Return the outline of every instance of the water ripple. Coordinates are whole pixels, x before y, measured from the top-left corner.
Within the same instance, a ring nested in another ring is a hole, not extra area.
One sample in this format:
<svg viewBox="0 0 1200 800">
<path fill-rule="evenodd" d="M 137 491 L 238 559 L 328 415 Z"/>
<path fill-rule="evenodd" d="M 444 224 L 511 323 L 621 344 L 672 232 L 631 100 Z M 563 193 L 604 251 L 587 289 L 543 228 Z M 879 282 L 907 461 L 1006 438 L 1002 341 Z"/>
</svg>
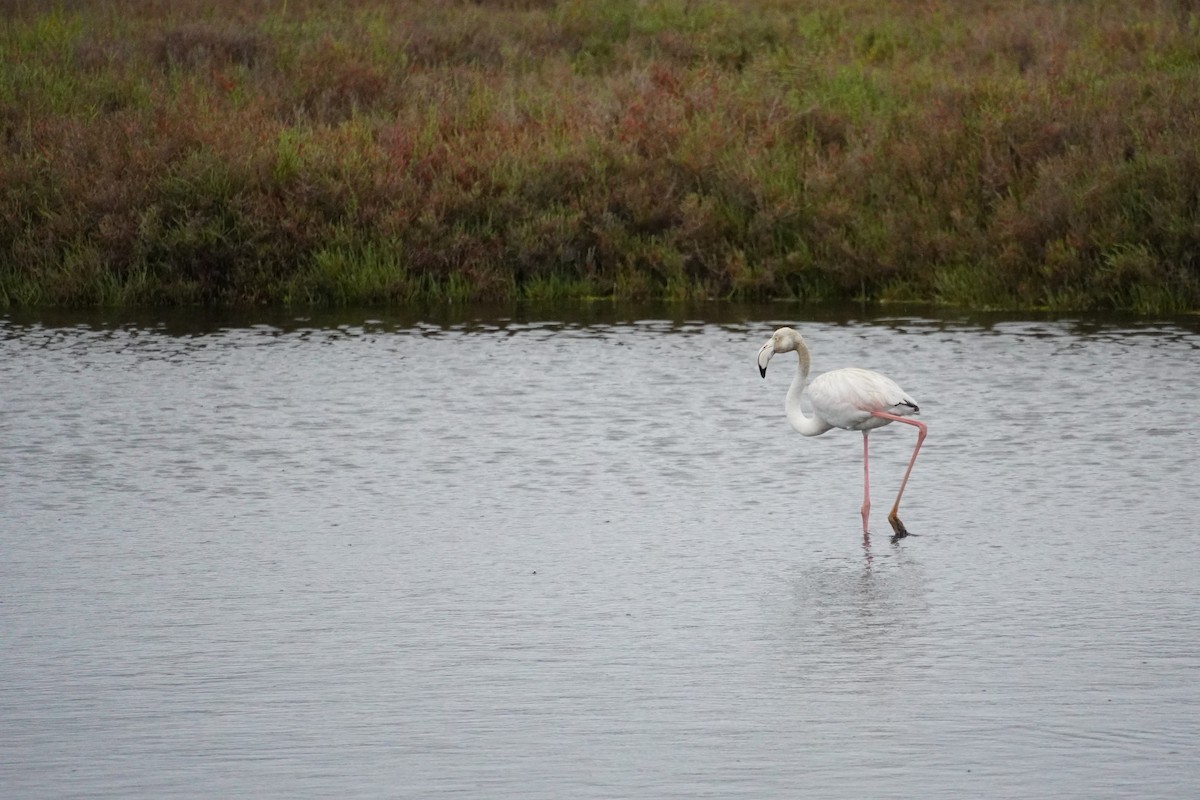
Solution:
<svg viewBox="0 0 1200 800">
<path fill-rule="evenodd" d="M 643 312 L 545 320 L 505 316 L 435 319 L 286 317 L 248 326 L 215 317 L 143 322 L 0 321 L 0 550 L 0 715 L 5 719 L 0 781 L 13 796 L 157 797 L 326 795 L 543 797 L 1186 796 L 1200 781 L 1192 754 L 1200 740 L 1200 708 L 1193 689 L 1200 627 L 1198 504 L 1191 475 L 1200 447 L 1188 407 L 1198 334 L 1193 323 L 846 314 L 796 321 L 775 308 L 711 321 Z M 816 371 L 857 364 L 888 372 L 919 400 L 931 431 L 905 497 L 905 521 L 919 535 L 893 546 L 879 528 L 913 442 L 911 431 L 887 428 L 871 436 L 877 534 L 864 543 L 859 526 L 862 451 L 855 434 L 797 437 L 782 418 L 787 370 L 760 380 L 752 356 L 775 323 L 800 325 L 813 348 Z"/>
</svg>

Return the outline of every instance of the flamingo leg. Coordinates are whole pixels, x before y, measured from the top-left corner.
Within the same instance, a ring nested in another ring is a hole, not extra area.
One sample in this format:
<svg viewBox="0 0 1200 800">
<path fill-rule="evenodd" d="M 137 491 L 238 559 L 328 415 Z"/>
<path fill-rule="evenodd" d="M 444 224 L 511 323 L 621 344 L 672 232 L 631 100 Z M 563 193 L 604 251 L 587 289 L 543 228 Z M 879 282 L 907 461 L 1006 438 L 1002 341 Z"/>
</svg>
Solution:
<svg viewBox="0 0 1200 800">
<path fill-rule="evenodd" d="M 912 425 L 918 428 L 918 438 L 911 457 L 894 504 L 887 518 L 894 529 L 896 539 L 902 538 L 910 534 L 898 516 L 898 510 L 900 501 L 918 454 L 927 432 L 927 428 L 925 424 L 919 421 L 896 415 L 876 411 L 871 414 L 877 417 Z"/>
<path fill-rule="evenodd" d="M 869 533 L 868 526 L 869 514 L 871 505 L 870 501 L 869 478 L 868 431 L 863 430 L 864 456 L 864 497 L 861 511 L 864 535 Z"/>
</svg>

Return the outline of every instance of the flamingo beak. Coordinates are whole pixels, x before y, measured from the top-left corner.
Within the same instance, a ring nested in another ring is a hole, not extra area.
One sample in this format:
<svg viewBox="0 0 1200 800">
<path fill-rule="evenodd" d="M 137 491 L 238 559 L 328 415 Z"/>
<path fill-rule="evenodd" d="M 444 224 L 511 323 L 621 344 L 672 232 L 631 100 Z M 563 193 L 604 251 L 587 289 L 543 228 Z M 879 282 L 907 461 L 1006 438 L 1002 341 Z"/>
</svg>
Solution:
<svg viewBox="0 0 1200 800">
<path fill-rule="evenodd" d="M 761 376 L 765 378 L 768 363 L 774 353 L 773 341 L 768 341 L 758 352 L 757 360 Z"/>
</svg>

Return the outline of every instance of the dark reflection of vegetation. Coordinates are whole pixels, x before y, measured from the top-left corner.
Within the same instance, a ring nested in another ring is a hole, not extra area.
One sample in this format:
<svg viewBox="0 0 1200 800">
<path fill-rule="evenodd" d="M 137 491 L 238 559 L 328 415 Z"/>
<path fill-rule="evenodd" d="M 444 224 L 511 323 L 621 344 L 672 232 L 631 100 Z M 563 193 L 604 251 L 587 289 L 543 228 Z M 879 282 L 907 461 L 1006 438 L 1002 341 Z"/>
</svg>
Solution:
<svg viewBox="0 0 1200 800">
<path fill-rule="evenodd" d="M 268 332 L 286 334 L 301 331 L 341 331 L 350 336 L 387 332 L 417 332 L 423 335 L 447 331 L 493 335 L 498 331 L 579 329 L 629 326 L 648 327 L 661 334 L 697 334 L 716 326 L 737 337 L 766 335 L 779 325 L 834 325 L 850 327 L 886 327 L 909 336 L 955 331 L 1038 337 L 1068 335 L 1081 337 L 1145 335 L 1192 338 L 1200 333 L 1200 317 L 1193 315 L 1149 318 L 1131 313 L 1095 312 L 1064 315 L 1044 311 L 1002 312 L 965 310 L 940 306 L 870 306 L 832 303 L 810 306 L 782 303 L 712 302 L 707 303 L 578 301 L 552 303 L 522 302 L 401 307 L 340 307 L 224 309 L 166 308 L 119 309 L 11 308 L 0 315 L 0 339 L 25 336 L 30 330 L 150 332 L 171 337 L 199 337 L 253 327 Z"/>
<path fill-rule="evenodd" d="M 341 305 L 605 298 L 926 301 L 974 307 L 1175 311 L 1200 307 L 1200 7 L 1194 0 L 1135 2 L 914 3 L 900 0 L 500 0 L 325 3 L 294 0 L 0 1 L 0 305 Z"/>
</svg>

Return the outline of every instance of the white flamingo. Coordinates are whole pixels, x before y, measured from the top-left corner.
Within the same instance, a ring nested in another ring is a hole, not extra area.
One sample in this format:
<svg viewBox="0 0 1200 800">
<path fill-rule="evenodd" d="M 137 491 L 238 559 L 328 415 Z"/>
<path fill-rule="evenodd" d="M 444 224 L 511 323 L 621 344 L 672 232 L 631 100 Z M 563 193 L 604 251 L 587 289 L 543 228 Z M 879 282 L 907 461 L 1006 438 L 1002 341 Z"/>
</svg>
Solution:
<svg viewBox="0 0 1200 800">
<path fill-rule="evenodd" d="M 900 501 L 927 430 L 925 423 L 906 418 L 919 412 L 917 403 L 891 379 L 877 372 L 858 368 L 844 368 L 821 374 L 809 384 L 810 352 L 802 336 L 795 330 L 785 327 L 777 330 L 758 352 L 757 360 L 761 375 L 765 378 L 768 362 L 774 354 L 796 351 L 800 363 L 785 400 L 786 416 L 792 427 L 804 436 L 818 436 L 834 428 L 861 431 L 863 435 L 864 473 L 864 498 L 861 510 L 864 534 L 868 534 L 868 522 L 870 507 L 868 437 L 870 431 L 894 421 L 918 427 L 918 438 L 894 504 L 888 517 L 897 539 L 910 535 L 897 515 Z M 801 396 L 807 387 L 814 416 L 806 416 L 801 407 Z"/>
</svg>

